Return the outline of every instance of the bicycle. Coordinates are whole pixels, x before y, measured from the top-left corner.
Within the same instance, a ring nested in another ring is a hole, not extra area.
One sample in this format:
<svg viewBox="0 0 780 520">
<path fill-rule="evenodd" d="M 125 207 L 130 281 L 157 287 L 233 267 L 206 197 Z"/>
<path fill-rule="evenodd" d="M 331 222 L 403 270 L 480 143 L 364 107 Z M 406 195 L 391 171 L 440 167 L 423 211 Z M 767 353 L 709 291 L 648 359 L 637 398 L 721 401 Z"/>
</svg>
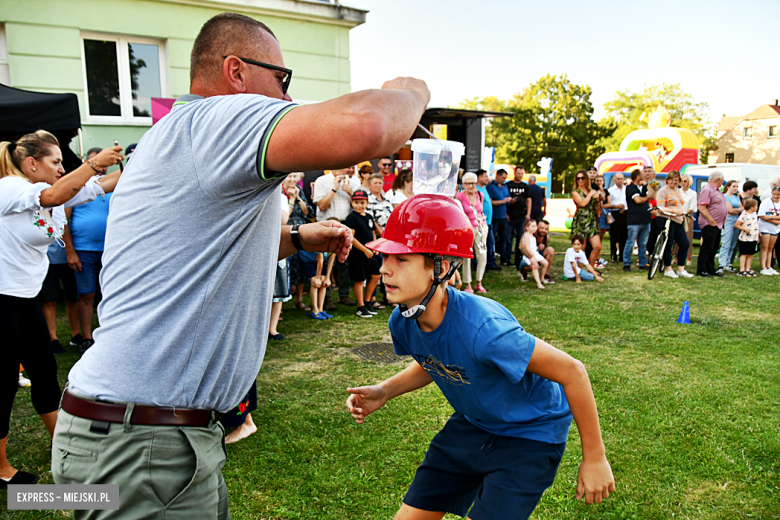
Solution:
<svg viewBox="0 0 780 520">
<path fill-rule="evenodd" d="M 669 236 L 669 232 L 671 220 L 669 217 L 678 216 L 678 215 L 670 213 L 662 208 L 656 207 L 655 209 L 667 216 L 665 227 L 658 236 L 648 272 L 648 280 L 652 280 L 657 272 L 659 267 L 663 260 L 663 255 Z"/>
</svg>

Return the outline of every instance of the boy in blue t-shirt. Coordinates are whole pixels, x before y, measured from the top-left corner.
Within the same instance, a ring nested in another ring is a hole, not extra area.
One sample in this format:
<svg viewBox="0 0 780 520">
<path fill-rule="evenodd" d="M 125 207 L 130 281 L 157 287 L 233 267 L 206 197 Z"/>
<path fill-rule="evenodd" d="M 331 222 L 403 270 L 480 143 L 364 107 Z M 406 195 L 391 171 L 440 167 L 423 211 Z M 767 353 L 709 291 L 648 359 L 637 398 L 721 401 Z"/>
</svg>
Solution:
<svg viewBox="0 0 780 520">
<path fill-rule="evenodd" d="M 572 416 L 576 421 L 582 441 L 583 458 L 577 480 L 577 498 L 585 497 L 587 503 L 600 502 L 615 490 L 613 474 L 605 455 L 595 402 L 587 373 L 581 362 L 525 332 L 512 314 L 499 303 L 448 288 L 446 283 L 464 258 L 472 254 L 473 232 L 468 218 L 453 200 L 441 195 L 417 195 L 407 200 L 391 215 L 382 238 L 366 245 L 386 255 L 381 271 L 389 300 L 399 305 L 390 318 L 389 326 L 397 354 L 413 356 L 414 361 L 405 370 L 377 385 L 348 389 L 347 408 L 359 424 L 390 399 L 435 382 L 456 411 L 434 438 L 396 517 L 406 519 L 438 519 L 448 512 L 475 520 L 528 518 L 553 480 L 564 451 Z"/>
</svg>

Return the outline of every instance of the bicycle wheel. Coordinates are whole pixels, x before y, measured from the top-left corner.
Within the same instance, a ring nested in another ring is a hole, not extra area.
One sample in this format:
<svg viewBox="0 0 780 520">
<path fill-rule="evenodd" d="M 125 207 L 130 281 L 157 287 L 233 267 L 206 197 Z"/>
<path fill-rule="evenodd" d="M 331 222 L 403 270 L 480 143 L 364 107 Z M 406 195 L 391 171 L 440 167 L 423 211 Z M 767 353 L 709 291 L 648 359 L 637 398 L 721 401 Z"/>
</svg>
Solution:
<svg viewBox="0 0 780 520">
<path fill-rule="evenodd" d="M 662 230 L 657 239 L 655 248 L 653 253 L 653 257 L 650 264 L 648 274 L 648 280 L 652 280 L 663 260 L 663 252 L 665 248 L 667 240 L 667 230 Z"/>
</svg>

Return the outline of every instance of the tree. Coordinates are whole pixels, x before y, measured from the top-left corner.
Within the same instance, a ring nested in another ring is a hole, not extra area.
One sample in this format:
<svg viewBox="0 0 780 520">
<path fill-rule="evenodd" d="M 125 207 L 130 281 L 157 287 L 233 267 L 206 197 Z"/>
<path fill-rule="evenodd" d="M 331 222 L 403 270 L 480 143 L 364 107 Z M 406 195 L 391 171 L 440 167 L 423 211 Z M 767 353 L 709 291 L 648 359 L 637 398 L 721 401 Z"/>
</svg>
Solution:
<svg viewBox="0 0 780 520">
<path fill-rule="evenodd" d="M 547 75 L 503 103 L 495 97 L 466 100 L 459 107 L 465 108 L 506 111 L 515 114 L 510 118 L 495 118 L 486 132 L 486 145 L 496 147 L 496 161 L 525 165 L 531 172 L 542 157 L 553 157 L 553 191 L 561 190 L 565 172 L 582 168 L 591 163 L 603 152 L 603 147 L 597 144 L 615 130 L 611 124 L 600 125 L 592 119 L 593 109 L 590 99 L 592 92 L 591 87 L 573 84 L 566 76 Z"/>
<path fill-rule="evenodd" d="M 640 118 L 643 113 L 650 113 L 661 103 L 671 114 L 671 126 L 689 129 L 698 137 L 700 146 L 700 161 L 706 163 L 707 155 L 714 145 L 714 126 L 708 119 L 709 107 L 707 103 L 695 103 L 692 96 L 682 90 L 679 84 L 662 84 L 662 85 L 646 87 L 642 93 L 633 93 L 627 90 L 618 91 L 611 100 L 604 105 L 606 113 L 600 124 L 614 126 L 615 130 L 599 143 L 608 151 L 618 151 L 622 140 L 632 131 L 648 127 Z"/>
</svg>

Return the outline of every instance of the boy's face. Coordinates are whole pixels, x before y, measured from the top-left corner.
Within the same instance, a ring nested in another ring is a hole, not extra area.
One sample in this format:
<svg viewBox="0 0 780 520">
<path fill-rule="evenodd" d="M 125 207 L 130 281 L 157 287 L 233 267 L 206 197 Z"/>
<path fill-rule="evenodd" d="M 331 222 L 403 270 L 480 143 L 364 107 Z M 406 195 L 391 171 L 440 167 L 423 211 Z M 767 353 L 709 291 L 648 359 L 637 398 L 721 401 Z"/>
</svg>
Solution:
<svg viewBox="0 0 780 520">
<path fill-rule="evenodd" d="M 578 253 L 582 248 L 582 244 L 579 240 L 575 240 L 572 244 L 573 249 Z"/>
<path fill-rule="evenodd" d="M 365 200 L 354 200 L 351 202 L 353 210 L 360 214 L 364 214 L 367 207 L 367 201 Z"/>
<path fill-rule="evenodd" d="M 391 303 L 404 304 L 411 307 L 420 303 L 429 290 L 433 279 L 433 269 L 425 266 L 425 257 L 419 254 L 404 254 L 402 255 L 385 255 L 380 272 L 387 291 L 387 298 Z M 450 266 L 445 260 L 442 264 L 442 270 Z"/>
<path fill-rule="evenodd" d="M 755 205 L 753 206 L 747 210 L 747 213 L 753 213 L 757 212 L 759 206 Z"/>
</svg>

